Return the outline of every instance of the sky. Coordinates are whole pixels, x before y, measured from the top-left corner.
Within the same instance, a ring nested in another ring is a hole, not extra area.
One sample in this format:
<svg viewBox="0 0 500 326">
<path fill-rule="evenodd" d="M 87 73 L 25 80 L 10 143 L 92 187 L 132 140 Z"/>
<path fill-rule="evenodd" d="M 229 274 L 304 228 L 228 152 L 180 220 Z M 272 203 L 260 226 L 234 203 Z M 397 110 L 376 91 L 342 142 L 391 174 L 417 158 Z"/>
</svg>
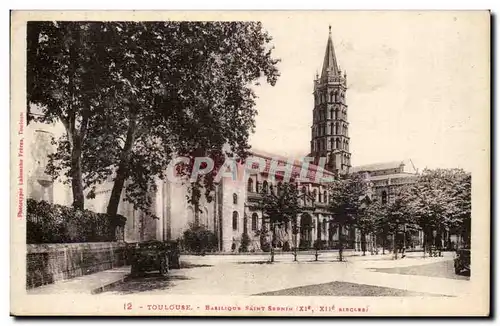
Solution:
<svg viewBox="0 0 500 326">
<path fill-rule="evenodd" d="M 281 75 L 275 87 L 263 83 L 258 89 L 256 129 L 249 142 L 255 149 L 286 156 L 299 157 L 309 153 L 313 104 L 313 81 L 316 71 L 321 71 L 328 35 L 328 26 L 332 25 L 332 37 L 338 62 L 342 70 L 347 72 L 348 91 L 346 95 L 353 166 L 389 161 L 411 159 L 418 168 L 450 168 L 459 167 L 471 171 L 477 168 L 478 159 L 489 155 L 489 16 L 484 12 L 344 12 L 259 14 L 264 27 L 273 38 L 274 56 L 281 59 L 278 67 Z"/>
</svg>

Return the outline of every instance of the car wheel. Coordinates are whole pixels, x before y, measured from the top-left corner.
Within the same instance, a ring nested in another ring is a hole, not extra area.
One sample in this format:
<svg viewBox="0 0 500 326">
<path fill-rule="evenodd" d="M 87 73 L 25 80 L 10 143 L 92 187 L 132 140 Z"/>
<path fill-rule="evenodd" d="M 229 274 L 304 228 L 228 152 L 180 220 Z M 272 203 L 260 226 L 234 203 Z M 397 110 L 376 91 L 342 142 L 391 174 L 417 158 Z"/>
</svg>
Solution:
<svg viewBox="0 0 500 326">
<path fill-rule="evenodd" d="M 161 276 L 166 276 L 168 275 L 169 265 L 169 261 L 167 256 L 161 263 L 160 266 L 160 271 L 159 271 Z"/>
</svg>

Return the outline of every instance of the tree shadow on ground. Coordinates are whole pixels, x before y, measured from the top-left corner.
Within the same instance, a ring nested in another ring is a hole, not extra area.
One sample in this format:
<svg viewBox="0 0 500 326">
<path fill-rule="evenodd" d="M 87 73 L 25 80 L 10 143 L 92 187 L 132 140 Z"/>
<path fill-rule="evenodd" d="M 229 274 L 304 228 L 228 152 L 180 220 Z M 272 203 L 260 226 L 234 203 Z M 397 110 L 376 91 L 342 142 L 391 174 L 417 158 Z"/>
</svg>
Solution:
<svg viewBox="0 0 500 326">
<path fill-rule="evenodd" d="M 180 268 L 183 269 L 189 269 L 201 267 L 213 267 L 213 265 L 203 264 L 194 264 L 185 262 L 181 262 L 180 264 Z"/>
<path fill-rule="evenodd" d="M 454 267 L 454 263 L 451 259 L 446 261 L 436 262 L 427 264 L 411 266 L 404 267 L 384 268 L 370 268 L 371 271 L 391 274 L 414 275 L 442 278 L 465 280 L 470 280 L 470 276 L 460 275 L 455 274 Z"/>
<path fill-rule="evenodd" d="M 187 277 L 182 275 L 172 275 L 162 276 L 156 273 L 147 273 L 141 276 L 133 277 L 127 277 L 122 283 L 118 283 L 113 286 L 104 292 L 113 292 L 113 294 L 135 294 L 143 292 L 159 290 L 165 290 L 174 287 L 177 281 L 191 280 L 192 278 Z"/>
<path fill-rule="evenodd" d="M 268 292 L 257 294 L 254 296 L 343 296 L 382 296 L 386 297 L 390 296 L 399 297 L 426 297 L 447 296 L 436 294 L 410 291 L 387 287 L 369 285 L 346 282 L 335 281 L 335 282 L 290 288 L 281 290 Z"/>
<path fill-rule="evenodd" d="M 237 264 L 241 264 L 245 265 L 246 264 L 257 265 L 270 264 L 274 264 L 278 262 L 262 261 L 250 261 L 248 262 L 237 262 Z"/>
</svg>

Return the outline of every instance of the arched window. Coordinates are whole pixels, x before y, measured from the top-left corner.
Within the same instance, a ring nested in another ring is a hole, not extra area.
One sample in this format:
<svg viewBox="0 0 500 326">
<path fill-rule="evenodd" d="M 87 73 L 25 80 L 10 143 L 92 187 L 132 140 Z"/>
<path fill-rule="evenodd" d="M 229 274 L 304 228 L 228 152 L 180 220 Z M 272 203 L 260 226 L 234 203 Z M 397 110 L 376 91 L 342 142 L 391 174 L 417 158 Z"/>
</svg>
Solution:
<svg viewBox="0 0 500 326">
<path fill-rule="evenodd" d="M 323 233 L 326 234 L 326 227 L 328 222 L 326 221 L 325 221 L 322 223 Z"/>
<path fill-rule="evenodd" d="M 334 98 L 334 93 L 332 92 L 330 92 L 330 102 L 333 102 Z"/>
<path fill-rule="evenodd" d="M 334 123 L 330 124 L 330 134 L 333 135 L 334 133 L 334 124 L 332 124 Z"/>
<path fill-rule="evenodd" d="M 265 181 L 263 181 L 263 186 L 262 184 L 263 190 L 263 192 L 266 193 L 268 192 L 268 183 L 265 179 Z"/>
<path fill-rule="evenodd" d="M 248 192 L 252 192 L 254 191 L 253 188 L 253 180 L 254 179 L 250 178 L 248 180 L 247 186 L 247 190 Z"/>
<path fill-rule="evenodd" d="M 339 149 L 340 149 L 340 141 L 338 138 L 335 140 L 336 144 L 336 148 Z"/>
<path fill-rule="evenodd" d="M 255 192 L 259 193 L 260 191 L 260 184 L 258 180 L 256 180 L 255 191 Z"/>
<path fill-rule="evenodd" d="M 324 202 L 326 203 L 328 198 L 327 197 L 327 193 L 325 190 L 323 194 Z"/>
<path fill-rule="evenodd" d="M 330 145 L 331 149 L 334 149 L 334 139 L 332 138 L 330 138 Z"/>
<path fill-rule="evenodd" d="M 321 192 L 319 192 L 318 197 L 318 202 L 321 203 L 322 201 L 322 196 Z M 316 190 L 314 190 L 315 198 L 316 196 Z"/>
<path fill-rule="evenodd" d="M 383 205 L 387 204 L 387 193 L 388 192 L 384 191 L 382 193 L 382 203 Z"/>
<path fill-rule="evenodd" d="M 233 230 L 238 230 L 238 213 L 237 211 L 233 211 L 232 218 L 232 224 Z"/>
<path fill-rule="evenodd" d="M 252 215 L 251 224 L 251 229 L 252 231 L 256 231 L 257 229 L 258 220 L 258 216 L 257 213 L 253 213 Z"/>
<path fill-rule="evenodd" d="M 234 193 L 233 196 L 233 204 L 237 204 L 238 202 L 238 197 L 236 193 Z"/>
<path fill-rule="evenodd" d="M 334 117 L 334 111 L 332 107 L 330 110 L 330 119 L 333 119 Z"/>
</svg>

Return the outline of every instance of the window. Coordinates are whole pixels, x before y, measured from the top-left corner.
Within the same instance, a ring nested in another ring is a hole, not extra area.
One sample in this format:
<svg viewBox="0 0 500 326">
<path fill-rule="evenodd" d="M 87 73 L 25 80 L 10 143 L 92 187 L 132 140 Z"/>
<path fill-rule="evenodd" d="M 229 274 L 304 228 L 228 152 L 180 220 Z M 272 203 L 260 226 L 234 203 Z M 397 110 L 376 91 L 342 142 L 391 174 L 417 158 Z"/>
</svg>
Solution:
<svg viewBox="0 0 500 326">
<path fill-rule="evenodd" d="M 232 220 L 232 224 L 233 230 L 238 230 L 238 213 L 237 211 L 233 211 Z"/>
<path fill-rule="evenodd" d="M 238 202 L 238 197 L 236 193 L 234 193 L 233 196 L 233 204 L 235 204 L 235 206 Z"/>
<path fill-rule="evenodd" d="M 333 119 L 334 117 L 334 113 L 332 112 L 334 112 L 332 108 L 330 110 L 330 119 Z"/>
<path fill-rule="evenodd" d="M 323 197 L 324 199 L 325 204 L 327 201 L 327 193 L 328 192 L 324 191 Z"/>
<path fill-rule="evenodd" d="M 254 191 L 253 188 L 253 179 L 251 178 L 248 179 L 247 190 L 248 192 L 252 192 Z"/>
<path fill-rule="evenodd" d="M 266 193 L 267 193 L 268 189 L 268 183 L 267 181 L 263 181 L 263 186 L 262 184 L 263 192 Z"/>
<path fill-rule="evenodd" d="M 257 229 L 258 217 L 259 216 L 255 213 L 252 214 L 251 225 L 251 229 L 252 231 L 256 231 Z"/>
<path fill-rule="evenodd" d="M 319 195 L 318 202 L 320 202 L 321 204 L 322 200 L 322 196 L 321 192 L 319 192 Z M 316 195 L 316 190 L 314 190 L 314 194 Z"/>
<path fill-rule="evenodd" d="M 260 185 L 258 181 L 256 179 L 256 183 L 255 190 L 258 194 L 260 190 Z"/>
</svg>

